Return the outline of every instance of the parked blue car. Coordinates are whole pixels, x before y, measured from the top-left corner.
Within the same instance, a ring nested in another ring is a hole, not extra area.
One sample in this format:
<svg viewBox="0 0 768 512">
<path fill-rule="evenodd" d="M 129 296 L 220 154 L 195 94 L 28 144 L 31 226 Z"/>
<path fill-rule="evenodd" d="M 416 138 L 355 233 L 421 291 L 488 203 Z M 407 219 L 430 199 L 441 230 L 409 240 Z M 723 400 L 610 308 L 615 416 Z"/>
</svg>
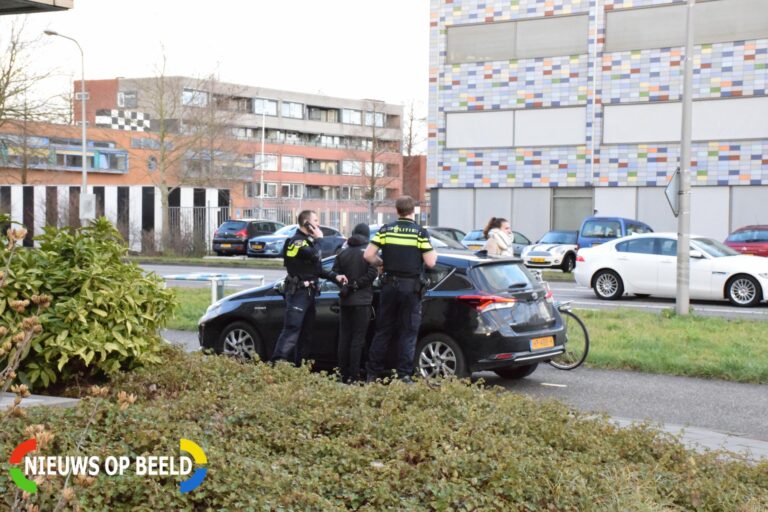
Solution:
<svg viewBox="0 0 768 512">
<path fill-rule="evenodd" d="M 272 234 L 251 238 L 248 243 L 247 254 L 250 257 L 280 257 L 286 240 L 294 235 L 298 226 L 295 224 L 284 227 Z M 346 238 L 337 230 L 331 227 L 323 226 L 319 226 L 323 233 L 323 238 L 319 239 L 318 244 L 321 251 L 324 257 L 337 254 L 346 240 Z"/>
<path fill-rule="evenodd" d="M 632 234 L 653 232 L 652 228 L 646 224 L 640 221 L 619 217 L 603 217 L 594 216 L 586 218 L 583 222 L 579 233 L 577 242 L 578 248 L 586 248 L 601 244 L 614 239 L 623 237 Z"/>
</svg>

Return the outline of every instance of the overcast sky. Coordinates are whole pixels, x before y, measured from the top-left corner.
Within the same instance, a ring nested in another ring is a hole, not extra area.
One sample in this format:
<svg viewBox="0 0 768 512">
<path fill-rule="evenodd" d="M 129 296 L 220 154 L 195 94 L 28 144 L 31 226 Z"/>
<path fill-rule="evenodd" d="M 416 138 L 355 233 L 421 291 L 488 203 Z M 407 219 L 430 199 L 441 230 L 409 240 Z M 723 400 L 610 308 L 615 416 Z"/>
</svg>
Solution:
<svg viewBox="0 0 768 512">
<path fill-rule="evenodd" d="M 221 80 L 240 84 L 356 98 L 374 98 L 396 103 L 419 102 L 424 111 L 427 98 L 428 74 L 429 0 L 75 0 L 71 11 L 28 15 L 26 34 L 34 37 L 45 29 L 52 29 L 77 39 L 85 52 L 86 79 L 146 76 L 155 74 L 164 53 L 167 59 L 166 74 L 201 76 L 216 73 Z M 80 78 L 79 54 L 72 42 L 49 36 L 34 62 L 35 66 L 59 69 L 60 75 L 55 86 L 69 91 L 72 77 Z"/>
</svg>

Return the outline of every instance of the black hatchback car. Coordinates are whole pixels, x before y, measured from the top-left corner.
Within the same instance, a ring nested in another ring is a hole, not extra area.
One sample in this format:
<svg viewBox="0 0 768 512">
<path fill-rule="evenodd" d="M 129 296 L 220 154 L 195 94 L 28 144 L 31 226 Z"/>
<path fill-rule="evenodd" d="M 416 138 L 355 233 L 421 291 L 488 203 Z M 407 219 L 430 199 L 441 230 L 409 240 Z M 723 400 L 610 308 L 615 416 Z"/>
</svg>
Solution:
<svg viewBox="0 0 768 512">
<path fill-rule="evenodd" d="M 224 222 L 214 233 L 212 247 L 213 251 L 218 255 L 237 254 L 246 254 L 247 250 L 247 242 L 250 238 L 261 235 L 265 235 L 273 233 L 285 225 L 279 222 L 269 220 L 257 219 L 231 219 Z"/>
<path fill-rule="evenodd" d="M 476 371 L 491 370 L 505 378 L 515 379 L 530 375 L 540 362 L 544 362 L 564 352 L 565 333 L 563 322 L 548 293 L 519 260 L 484 259 L 470 254 L 441 254 L 434 268 L 427 271 L 428 289 L 423 299 L 423 310 L 415 360 L 417 374 L 426 378 L 453 375 L 464 377 Z M 199 322 L 199 340 L 202 347 L 218 353 L 248 358 L 255 352 L 263 361 L 270 357 L 283 324 L 285 302 L 280 293 L 282 281 L 245 291 L 227 297 L 211 305 Z M 330 369 L 336 366 L 339 313 L 338 287 L 324 280 L 316 304 L 317 311 L 312 346 L 304 358 L 314 360 L 316 367 Z M 323 266 L 332 267 L 334 256 L 323 260 Z M 378 296 L 375 292 L 373 310 L 377 307 Z M 374 320 L 367 339 L 370 343 Z"/>
</svg>

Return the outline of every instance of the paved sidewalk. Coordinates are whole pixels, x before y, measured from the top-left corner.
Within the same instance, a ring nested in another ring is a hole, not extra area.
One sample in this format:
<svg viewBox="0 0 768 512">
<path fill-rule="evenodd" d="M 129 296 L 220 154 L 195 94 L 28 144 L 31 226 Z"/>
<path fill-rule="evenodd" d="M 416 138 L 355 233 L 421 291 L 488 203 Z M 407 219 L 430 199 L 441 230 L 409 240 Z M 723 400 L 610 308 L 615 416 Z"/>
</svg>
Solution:
<svg viewBox="0 0 768 512">
<path fill-rule="evenodd" d="M 41 406 L 74 407 L 79 401 L 79 399 L 39 395 L 32 395 L 22 400 L 21 405 L 23 407 Z M 0 410 L 4 410 L 12 405 L 16 395 L 12 393 L 0 393 Z"/>
<path fill-rule="evenodd" d="M 744 456 L 751 460 L 768 459 L 768 442 L 743 437 L 700 428 L 670 424 L 655 424 L 660 430 L 676 436 L 681 436 L 681 440 L 687 447 L 702 452 L 713 450 L 727 450 Z M 611 421 L 622 428 L 641 422 L 625 418 L 612 417 Z"/>
</svg>

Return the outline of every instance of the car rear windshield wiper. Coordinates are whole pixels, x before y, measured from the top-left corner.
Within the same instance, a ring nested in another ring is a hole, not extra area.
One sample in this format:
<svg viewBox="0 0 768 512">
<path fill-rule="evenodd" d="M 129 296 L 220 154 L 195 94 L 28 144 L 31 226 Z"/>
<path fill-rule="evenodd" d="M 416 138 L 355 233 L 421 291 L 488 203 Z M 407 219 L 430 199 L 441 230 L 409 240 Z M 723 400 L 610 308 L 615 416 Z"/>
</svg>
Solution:
<svg viewBox="0 0 768 512">
<path fill-rule="evenodd" d="M 507 289 L 513 289 L 524 288 L 528 286 L 528 283 L 524 282 L 519 282 L 515 283 L 513 283 L 507 287 L 509 288 Z"/>
</svg>

